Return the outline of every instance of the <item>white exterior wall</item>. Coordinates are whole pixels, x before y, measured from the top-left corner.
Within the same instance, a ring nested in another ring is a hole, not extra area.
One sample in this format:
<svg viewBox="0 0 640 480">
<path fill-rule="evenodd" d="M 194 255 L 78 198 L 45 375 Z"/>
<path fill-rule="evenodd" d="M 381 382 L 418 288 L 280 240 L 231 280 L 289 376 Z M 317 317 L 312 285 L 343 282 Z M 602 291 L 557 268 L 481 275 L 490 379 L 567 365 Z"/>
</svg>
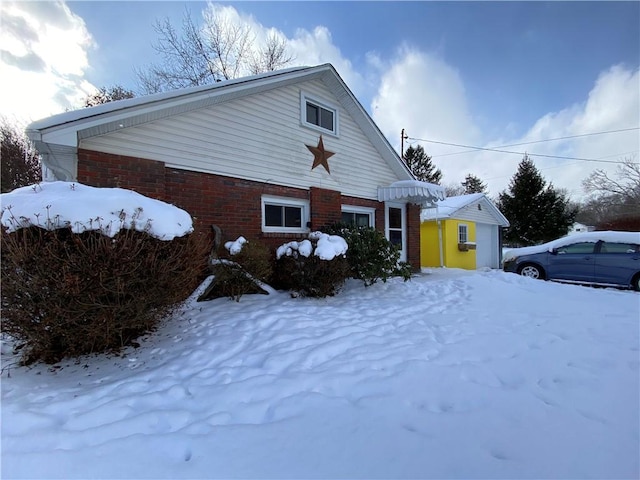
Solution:
<svg viewBox="0 0 640 480">
<path fill-rule="evenodd" d="M 480 223 L 476 224 L 476 241 L 477 245 L 476 252 L 476 268 L 482 268 L 486 267 L 493 268 L 499 268 L 499 253 L 498 230 L 499 226 Z"/>
<path fill-rule="evenodd" d="M 158 120 L 145 124 L 82 140 L 79 148 L 166 162 L 167 166 L 301 188 L 316 186 L 339 191 L 346 195 L 377 200 L 377 188 L 399 180 L 357 125 L 320 79 L 301 84 L 283 87 L 229 101 L 210 107 Z M 337 108 L 339 127 L 337 137 L 329 133 L 322 133 L 325 149 L 336 153 L 327 160 L 331 171 L 330 176 L 321 165 L 311 170 L 314 157 L 305 145 L 317 146 L 320 132 L 301 124 L 301 91 L 312 98 Z"/>
<path fill-rule="evenodd" d="M 455 213 L 455 218 L 465 220 L 472 221 L 476 223 L 491 224 L 497 224 L 497 221 L 495 217 L 489 210 L 487 206 L 483 205 L 481 201 L 478 201 L 464 207 Z M 482 209 L 478 211 L 478 205 L 481 205 Z"/>
</svg>

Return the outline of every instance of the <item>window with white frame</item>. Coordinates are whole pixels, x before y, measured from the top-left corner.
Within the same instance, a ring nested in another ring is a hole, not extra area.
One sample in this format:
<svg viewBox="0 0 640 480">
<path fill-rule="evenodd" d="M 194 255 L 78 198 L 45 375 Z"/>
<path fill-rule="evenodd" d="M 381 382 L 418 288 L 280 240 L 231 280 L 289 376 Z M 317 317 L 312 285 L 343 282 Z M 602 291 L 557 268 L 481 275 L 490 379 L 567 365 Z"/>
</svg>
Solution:
<svg viewBox="0 0 640 480">
<path fill-rule="evenodd" d="M 373 208 L 342 205 L 342 215 L 341 220 L 343 223 L 366 227 L 375 227 L 375 209 Z"/>
<path fill-rule="evenodd" d="M 262 232 L 269 232 L 296 233 L 302 233 L 307 231 L 307 224 L 309 217 L 309 205 L 308 201 L 282 197 L 265 196 L 262 196 Z"/>
<path fill-rule="evenodd" d="M 303 125 L 331 134 L 338 135 L 338 115 L 336 107 L 309 97 L 301 92 L 301 120 Z"/>
<path fill-rule="evenodd" d="M 465 224 L 458 224 L 458 243 L 467 243 L 468 241 L 468 226 Z"/>
</svg>

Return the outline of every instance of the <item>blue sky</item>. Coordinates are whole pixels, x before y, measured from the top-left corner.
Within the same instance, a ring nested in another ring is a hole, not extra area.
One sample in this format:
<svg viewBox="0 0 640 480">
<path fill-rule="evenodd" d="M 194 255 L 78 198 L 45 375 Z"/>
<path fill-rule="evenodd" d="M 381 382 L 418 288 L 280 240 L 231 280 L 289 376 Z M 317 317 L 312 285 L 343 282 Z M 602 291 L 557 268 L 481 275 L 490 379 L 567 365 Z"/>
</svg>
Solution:
<svg viewBox="0 0 640 480">
<path fill-rule="evenodd" d="M 30 85 L 14 59 L 34 51 L 45 63 L 37 94 L 23 87 L 25 99 L 13 113 L 9 104 L 17 101 L 16 95 L 0 99 L 4 114 L 19 114 L 32 120 L 76 106 L 92 88 L 119 84 L 136 91 L 135 69 L 156 60 L 151 44 L 157 37 L 153 29 L 154 20 L 168 17 L 179 27 L 185 7 L 198 20 L 204 8 L 223 9 L 235 22 L 248 22 L 261 31 L 273 27 L 286 37 L 298 64 L 332 63 L 392 143 L 399 149 L 400 130 L 405 127 L 413 144 L 422 144 L 445 174 L 444 184 L 458 182 L 469 172 L 488 180 L 492 195 L 505 188 L 521 157 L 490 152 L 450 155 L 462 149 L 423 141 L 419 139 L 487 147 L 589 133 L 639 127 L 640 2 L 242 2 L 209 4 L 202 2 L 75 2 L 61 3 L 2 3 L 2 24 L 31 24 L 42 46 L 38 49 L 23 33 L 22 40 L 2 35 L 2 49 L 12 54 L 11 58 L 3 54 L 2 70 L 22 85 Z M 579 140 L 533 144 L 529 152 L 611 161 L 625 158 L 639 151 L 638 130 L 588 137 Z M 616 164 L 535 158 L 545 177 L 579 198 L 583 193 L 579 182 L 597 167 L 614 171 Z M 62 34 L 49 27 L 65 24 Z"/>
</svg>

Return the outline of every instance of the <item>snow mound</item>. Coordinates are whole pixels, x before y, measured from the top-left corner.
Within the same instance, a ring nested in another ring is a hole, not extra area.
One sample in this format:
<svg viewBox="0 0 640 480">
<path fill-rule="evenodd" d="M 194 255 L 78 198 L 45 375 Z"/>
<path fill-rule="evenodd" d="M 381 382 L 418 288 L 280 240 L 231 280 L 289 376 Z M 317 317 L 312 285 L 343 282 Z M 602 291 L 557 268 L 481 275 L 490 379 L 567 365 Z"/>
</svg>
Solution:
<svg viewBox="0 0 640 480">
<path fill-rule="evenodd" d="M 49 230 L 69 227 L 75 233 L 82 233 L 88 231 L 98 231 L 112 238 L 122 229 L 144 231 L 156 238 L 167 241 L 193 232 L 192 217 L 185 211 L 167 203 L 147 197 L 133 191 L 119 188 L 98 188 L 71 182 L 56 181 L 37 184 L 16 189 L 11 192 L 0 195 L 0 203 L 2 207 L 1 224 L 10 232 L 34 226 Z"/>
</svg>

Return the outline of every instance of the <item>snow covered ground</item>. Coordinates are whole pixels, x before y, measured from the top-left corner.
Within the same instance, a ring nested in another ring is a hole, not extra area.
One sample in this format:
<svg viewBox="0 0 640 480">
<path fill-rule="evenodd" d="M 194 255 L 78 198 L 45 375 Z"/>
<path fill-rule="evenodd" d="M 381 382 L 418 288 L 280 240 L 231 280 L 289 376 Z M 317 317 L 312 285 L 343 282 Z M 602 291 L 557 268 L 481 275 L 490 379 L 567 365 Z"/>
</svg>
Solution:
<svg viewBox="0 0 640 480">
<path fill-rule="evenodd" d="M 338 296 L 325 299 L 294 299 L 286 294 L 245 296 L 237 303 L 224 299 L 190 305 L 122 357 L 96 356 L 52 366 L 15 367 L 7 344 L 3 346 L 2 401 L 2 478 L 570 478 L 636 478 L 640 475 L 639 360 L 640 295 L 634 292 L 547 283 L 497 271 L 471 272 L 449 269 L 424 274 L 405 284 L 399 279 L 366 288 L 352 280 Z"/>
</svg>

